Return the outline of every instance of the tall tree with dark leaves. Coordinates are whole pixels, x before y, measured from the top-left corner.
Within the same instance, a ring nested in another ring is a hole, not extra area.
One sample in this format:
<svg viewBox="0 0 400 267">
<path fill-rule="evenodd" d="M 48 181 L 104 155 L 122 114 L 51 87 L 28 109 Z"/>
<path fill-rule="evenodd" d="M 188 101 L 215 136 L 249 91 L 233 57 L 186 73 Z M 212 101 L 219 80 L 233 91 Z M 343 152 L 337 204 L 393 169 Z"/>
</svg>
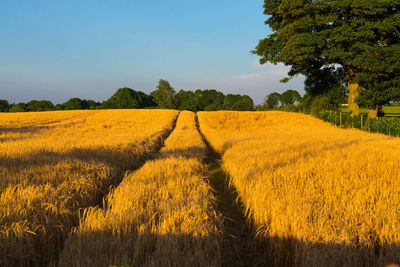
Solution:
<svg viewBox="0 0 400 267">
<path fill-rule="evenodd" d="M 264 106 L 271 109 L 273 108 L 277 108 L 278 107 L 280 102 L 281 96 L 279 93 L 275 92 L 272 93 L 266 96 L 264 100 L 263 105 Z"/>
<path fill-rule="evenodd" d="M 393 93 L 393 88 L 399 88 L 397 78 L 399 73 L 398 56 L 400 54 L 399 37 L 400 20 L 399 15 L 400 1 L 396 0 L 377 1 L 369 0 L 264 0 L 264 14 L 270 17 L 265 22 L 272 29 L 273 33 L 261 40 L 253 53 L 261 56 L 260 63 L 283 63 L 291 67 L 288 78 L 301 74 L 305 75 L 338 65 L 345 70 L 349 93 L 348 95 L 349 115 L 358 115 L 359 111 L 358 102 L 360 93 L 378 95 Z M 377 103 L 368 105 L 380 104 L 387 100 Z"/>
<path fill-rule="evenodd" d="M 153 91 L 151 95 L 159 108 L 166 109 L 176 109 L 177 105 L 175 97 L 175 91 L 172 87 L 167 80 L 164 80 L 160 79 L 159 81 L 159 85 L 157 86 L 157 90 Z"/>
</svg>

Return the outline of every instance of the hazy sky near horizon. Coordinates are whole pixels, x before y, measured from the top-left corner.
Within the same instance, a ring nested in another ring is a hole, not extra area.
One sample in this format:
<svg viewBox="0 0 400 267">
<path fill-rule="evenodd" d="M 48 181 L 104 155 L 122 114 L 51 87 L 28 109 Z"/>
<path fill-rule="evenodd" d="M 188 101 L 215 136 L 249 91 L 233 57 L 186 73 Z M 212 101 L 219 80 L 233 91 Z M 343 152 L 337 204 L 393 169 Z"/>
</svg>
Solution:
<svg viewBox="0 0 400 267">
<path fill-rule="evenodd" d="M 282 65 L 265 64 L 261 66 L 258 62 L 258 57 L 250 53 L 261 39 L 271 32 L 264 23 L 266 18 L 263 14 L 263 0 L 207 0 L 199 1 L 177 0 L 65 0 L 61 1 L 47 0 L 0 0 L 0 98 L 15 102 L 46 99 L 58 103 L 64 102 L 72 97 L 77 97 L 101 101 L 108 98 L 120 87 L 128 87 L 148 93 L 156 89 L 159 79 L 167 79 L 176 90 L 216 89 L 226 93 L 249 94 L 258 104 L 268 94 L 274 91 L 281 92 L 287 89 L 294 89 L 303 93 L 303 77 L 296 78 L 287 84 L 282 84 L 278 81 L 285 77 L 288 69 Z"/>
</svg>

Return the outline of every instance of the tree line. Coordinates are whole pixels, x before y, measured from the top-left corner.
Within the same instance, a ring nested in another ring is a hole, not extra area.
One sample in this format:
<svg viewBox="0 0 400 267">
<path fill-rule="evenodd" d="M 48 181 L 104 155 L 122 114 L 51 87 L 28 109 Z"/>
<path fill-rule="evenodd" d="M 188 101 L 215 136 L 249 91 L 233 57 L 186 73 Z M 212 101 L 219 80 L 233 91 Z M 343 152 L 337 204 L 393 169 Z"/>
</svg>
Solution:
<svg viewBox="0 0 400 267">
<path fill-rule="evenodd" d="M 270 62 L 275 64 L 282 63 L 291 67 L 287 77 L 281 81 L 286 82 L 291 78 L 301 74 L 306 76 L 306 96 L 311 102 L 314 97 L 319 101 L 329 101 L 335 104 L 335 98 L 343 97 L 343 88 L 348 105 L 348 112 L 350 116 L 357 116 L 359 112 L 359 105 L 368 107 L 369 111 L 368 116 L 372 118 L 382 115 L 381 107 L 386 104 L 392 103 L 400 100 L 400 62 L 399 58 L 400 50 L 400 1 L 363 1 L 323 0 L 319 1 L 307 0 L 292 1 L 280 0 L 264 0 L 264 13 L 268 18 L 265 23 L 271 28 L 272 33 L 259 42 L 253 53 L 261 57 L 260 64 Z"/>
<path fill-rule="evenodd" d="M 188 91 L 182 90 L 176 92 L 167 80 L 160 79 L 156 90 L 152 92 L 148 95 L 141 91 L 137 91 L 127 87 L 118 89 L 110 98 L 100 103 L 96 101 L 77 98 L 72 98 L 64 103 L 54 105 L 51 101 L 45 100 L 34 100 L 24 103 L 11 104 L 6 100 L 0 98 L 0 112 L 19 112 L 42 111 L 65 110 L 102 109 L 135 109 L 154 108 L 169 109 L 188 110 L 196 112 L 201 111 L 231 110 L 244 111 L 249 111 L 254 110 L 254 103 L 251 97 L 247 95 L 233 94 L 224 95 L 223 93 L 213 89 L 205 90 Z"/>
</svg>

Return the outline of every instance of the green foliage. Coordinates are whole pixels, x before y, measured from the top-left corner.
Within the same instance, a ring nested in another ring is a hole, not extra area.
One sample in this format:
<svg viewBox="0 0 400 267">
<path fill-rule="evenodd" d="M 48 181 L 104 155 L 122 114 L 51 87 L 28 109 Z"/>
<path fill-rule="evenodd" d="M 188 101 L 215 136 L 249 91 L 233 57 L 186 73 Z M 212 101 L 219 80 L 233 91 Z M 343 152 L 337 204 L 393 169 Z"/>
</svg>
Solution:
<svg viewBox="0 0 400 267">
<path fill-rule="evenodd" d="M 101 105 L 100 103 L 93 100 L 82 100 L 87 102 L 86 103 L 85 105 L 90 109 L 96 109 L 100 107 Z"/>
<path fill-rule="evenodd" d="M 170 85 L 168 81 L 160 79 L 159 81 L 159 85 L 157 86 L 157 90 L 153 91 L 151 94 L 152 98 L 153 96 L 154 101 L 157 105 L 158 108 L 167 109 L 176 109 L 177 105 L 175 97 L 175 91 Z"/>
<path fill-rule="evenodd" d="M 224 94 L 220 92 L 213 89 L 209 89 L 211 90 L 196 90 L 195 93 L 198 105 L 198 110 L 205 110 L 207 106 L 214 105 L 212 106 L 218 107 L 222 107 L 224 103 Z"/>
<path fill-rule="evenodd" d="M 383 117 L 385 118 L 374 118 L 369 120 L 369 128 L 371 132 L 375 132 L 390 135 L 396 136 L 400 136 L 400 118 L 389 118 Z"/>
<path fill-rule="evenodd" d="M 318 113 L 323 110 L 328 110 L 330 105 L 329 102 L 329 98 L 326 96 L 321 95 L 312 99 L 310 106 L 310 113 L 314 115 L 320 114 Z"/>
<path fill-rule="evenodd" d="M 153 106 L 156 104 L 152 100 L 152 98 L 144 93 L 140 91 L 136 91 L 126 87 L 118 89 L 108 100 L 103 102 L 102 107 L 106 109 L 134 109 L 143 108 L 149 106 Z M 96 105 L 92 103 L 88 102 L 88 108 L 96 107 Z M 92 104 L 92 106 L 89 105 Z"/>
<path fill-rule="evenodd" d="M 61 104 L 56 104 L 54 108 L 54 110 L 64 110 L 64 106 Z"/>
<path fill-rule="evenodd" d="M 330 109 L 335 109 L 339 107 L 339 105 L 345 102 L 347 97 L 346 78 L 343 68 L 336 68 L 336 69 L 332 67 L 314 71 L 306 75 L 305 86 L 305 90 L 307 95 L 314 97 L 320 95 L 327 96 L 329 100 Z"/>
<path fill-rule="evenodd" d="M 299 111 L 300 111 L 307 114 L 311 113 L 311 105 L 313 101 L 313 97 L 307 93 L 303 96 L 303 97 L 298 105 L 298 107 Z"/>
<path fill-rule="evenodd" d="M 25 107 L 26 111 L 50 111 L 54 109 L 54 104 L 53 106 L 52 102 L 45 100 L 37 101 L 39 100 L 33 100 L 29 102 L 28 102 Z"/>
<path fill-rule="evenodd" d="M 214 109 L 218 110 L 223 109 L 224 97 L 222 93 L 212 89 L 210 90 L 196 90 L 195 92 L 189 91 L 180 90 L 175 96 L 177 105 L 179 110 L 190 110 L 194 112 L 204 110 L 210 109 Z"/>
<path fill-rule="evenodd" d="M 224 98 L 224 108 L 227 110 L 232 110 L 232 106 L 237 102 L 240 102 L 242 100 L 242 96 L 238 94 L 227 94 Z"/>
<path fill-rule="evenodd" d="M 155 108 L 162 108 L 197 111 L 212 111 L 228 109 L 235 110 L 254 110 L 254 101 L 247 95 L 236 95 L 230 94 L 226 96 L 223 93 L 213 89 L 190 91 L 180 90 L 177 94 L 166 80 L 160 80 L 157 89 L 148 95 L 143 92 L 134 90 L 126 87 L 118 89 L 112 96 L 101 104 L 93 100 L 88 100 L 77 98 L 71 98 L 66 102 L 55 106 L 49 101 L 44 100 L 40 101 L 32 100 L 28 104 L 20 103 L 16 105 L 12 105 L 10 111 L 14 112 L 33 111 L 56 110 L 71 110 L 94 109 L 104 108 L 105 109 L 129 109 L 144 108 L 148 109 Z M 0 112 L 3 108 L 9 110 L 7 106 L 9 102 L 0 100 Z"/>
<path fill-rule="evenodd" d="M 238 101 L 240 102 L 236 102 L 232 107 L 232 110 L 237 111 L 252 111 L 254 109 L 254 105 L 252 105 L 247 102 L 243 101 Z"/>
<path fill-rule="evenodd" d="M 367 120 L 366 115 L 354 116 L 350 116 L 346 113 L 334 111 L 320 111 L 317 117 L 323 120 L 331 123 L 335 125 L 354 128 L 367 130 L 371 132 L 381 133 L 383 134 L 395 136 L 400 136 L 400 118 L 396 117 L 389 117 L 371 118 Z"/>
<path fill-rule="evenodd" d="M 285 106 L 292 105 L 301 100 L 301 96 L 297 91 L 293 90 L 288 90 L 281 94 L 280 98 L 280 102 Z"/>
<path fill-rule="evenodd" d="M 367 123 L 367 119 L 365 115 L 354 116 L 350 116 L 346 113 L 345 113 L 338 111 L 320 111 L 316 116 L 323 120 L 331 123 L 337 126 L 350 127 L 350 128 L 365 129 Z"/>
<path fill-rule="evenodd" d="M 235 106 L 235 104 L 239 102 L 245 102 L 248 109 L 246 110 L 254 110 L 254 103 L 252 99 L 247 95 L 233 94 L 229 94 L 224 97 L 224 108 L 227 110 L 234 110 L 234 108 L 238 109 L 239 108 L 243 108 L 245 107 L 243 103 L 241 103 Z"/>
<path fill-rule="evenodd" d="M 199 106 L 198 103 L 197 98 L 194 92 L 190 91 L 187 91 L 181 90 L 176 94 L 175 99 L 179 110 L 187 110 L 195 112 L 199 110 Z"/>
<path fill-rule="evenodd" d="M 264 106 L 269 109 L 277 108 L 278 107 L 280 102 L 281 96 L 279 93 L 275 92 L 272 93 L 266 96 L 264 100 L 263 105 Z"/>
<path fill-rule="evenodd" d="M 64 110 L 78 110 L 84 109 L 88 108 L 84 106 L 81 99 L 79 98 L 72 98 L 63 104 L 64 108 Z"/>
<path fill-rule="evenodd" d="M 15 104 L 17 105 L 12 105 L 9 110 L 9 112 L 25 112 L 26 110 L 26 104 L 21 102 L 22 103 Z"/>
<path fill-rule="evenodd" d="M 308 1 L 264 0 L 264 14 L 268 16 L 266 24 L 272 29 L 273 33 L 261 40 L 253 52 L 261 57 L 260 63 L 283 63 L 290 66 L 289 78 L 298 74 L 311 75 L 320 74 L 334 65 L 340 65 L 347 77 L 347 81 L 352 83 L 357 82 L 366 89 L 358 101 L 365 102 L 370 105 L 386 103 L 391 99 L 399 98 L 400 78 L 400 62 L 398 58 L 400 51 L 400 36 L 399 32 L 400 24 L 399 13 L 400 5 L 398 1 L 359 1 L 337 0 Z"/>
<path fill-rule="evenodd" d="M 8 112 L 10 107 L 9 102 L 6 100 L 0 99 L 0 112 Z"/>
<path fill-rule="evenodd" d="M 222 110 L 224 109 L 223 105 L 213 104 L 209 105 L 204 108 L 204 111 L 215 111 Z"/>
</svg>

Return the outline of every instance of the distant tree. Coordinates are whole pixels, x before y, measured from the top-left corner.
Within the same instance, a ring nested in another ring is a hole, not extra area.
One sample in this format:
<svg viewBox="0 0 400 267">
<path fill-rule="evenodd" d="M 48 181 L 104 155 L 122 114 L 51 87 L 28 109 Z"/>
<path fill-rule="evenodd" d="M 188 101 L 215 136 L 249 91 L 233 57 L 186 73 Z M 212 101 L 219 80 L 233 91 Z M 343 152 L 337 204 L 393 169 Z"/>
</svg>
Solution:
<svg viewBox="0 0 400 267">
<path fill-rule="evenodd" d="M 61 104 L 56 104 L 54 108 L 54 110 L 64 110 L 64 106 Z"/>
<path fill-rule="evenodd" d="M 247 105 L 248 108 L 250 108 L 245 110 L 254 110 L 254 103 L 251 97 L 247 95 L 233 94 L 229 94 L 225 96 L 224 101 L 224 106 L 226 110 L 234 110 L 234 108 L 239 108 L 238 107 L 238 106 L 243 107 L 243 104 L 239 104 L 235 107 L 234 106 L 236 103 L 241 102 L 245 102 Z"/>
<path fill-rule="evenodd" d="M 310 113 L 314 115 L 318 115 L 319 112 L 323 110 L 326 110 L 330 108 L 330 104 L 329 99 L 327 96 L 323 95 L 319 95 L 313 98 L 312 99 L 310 106 Z"/>
<path fill-rule="evenodd" d="M 222 110 L 224 109 L 223 105 L 213 104 L 211 104 L 207 106 L 204 109 L 204 111 L 215 111 Z"/>
<path fill-rule="evenodd" d="M 306 93 L 302 98 L 298 106 L 299 111 L 303 112 L 304 113 L 309 114 L 311 111 L 311 105 L 314 98 L 310 94 Z"/>
<path fill-rule="evenodd" d="M 81 109 L 84 110 L 85 110 L 89 109 L 89 105 L 88 100 L 82 99 L 81 102 Z"/>
<path fill-rule="evenodd" d="M 281 94 L 280 101 L 284 107 L 285 106 L 292 105 L 301 100 L 301 96 L 297 91 L 293 90 L 287 90 Z"/>
<path fill-rule="evenodd" d="M 138 94 L 141 95 L 142 101 L 142 106 L 146 108 L 153 108 L 157 106 L 157 104 L 154 100 L 154 98 L 150 95 L 148 95 L 141 91 L 138 91 Z"/>
<path fill-rule="evenodd" d="M 205 110 L 206 106 L 212 105 L 219 106 L 217 107 L 223 106 L 224 102 L 224 94 L 220 92 L 213 89 L 208 89 L 210 90 L 196 90 L 195 93 L 197 100 L 199 108 L 199 110 Z"/>
<path fill-rule="evenodd" d="M 275 92 L 273 92 L 265 97 L 263 104 L 266 108 L 271 108 L 269 109 L 276 108 L 280 105 L 279 104 L 281 96 L 279 93 Z"/>
<path fill-rule="evenodd" d="M 226 94 L 224 100 L 224 108 L 227 110 L 232 110 L 233 105 L 237 102 L 243 101 L 242 100 L 242 96 L 238 94 Z"/>
<path fill-rule="evenodd" d="M 249 110 L 254 110 L 254 102 L 252 98 L 250 96 L 246 95 L 242 95 L 242 100 L 240 101 L 247 103 L 247 104 L 249 108 Z"/>
<path fill-rule="evenodd" d="M 12 105 L 9 110 L 9 112 L 24 112 L 26 111 L 25 107 L 26 109 L 26 104 L 22 102 L 15 105 Z"/>
<path fill-rule="evenodd" d="M 143 108 L 149 105 L 153 104 L 150 97 L 144 93 L 140 91 L 136 91 L 130 88 L 125 87 L 119 89 L 107 100 L 103 102 L 102 107 L 110 109 L 134 109 Z"/>
<path fill-rule="evenodd" d="M 164 80 L 160 79 L 159 81 L 159 85 L 157 86 L 157 90 L 153 91 L 151 94 L 158 108 L 167 109 L 176 109 L 177 105 L 175 97 L 175 91 L 171 86 L 167 80 Z"/>
<path fill-rule="evenodd" d="M 54 106 L 52 102 L 51 101 L 43 100 L 40 101 L 36 100 L 32 100 L 26 104 L 26 111 L 50 111 L 54 109 Z"/>
<path fill-rule="evenodd" d="M 78 110 L 85 109 L 83 105 L 82 104 L 82 100 L 79 98 L 72 98 L 63 104 L 65 110 Z"/>
<path fill-rule="evenodd" d="M 214 109 L 218 110 L 223 109 L 224 99 L 224 95 L 220 92 L 213 89 L 207 90 L 201 90 L 199 89 L 194 92 L 181 90 L 175 95 L 176 102 L 179 110 L 184 110 L 199 111 L 206 110 L 206 108 L 210 109 Z"/>
<path fill-rule="evenodd" d="M 197 97 L 195 93 L 191 91 L 187 91 L 181 90 L 175 95 L 175 99 L 178 109 L 181 110 L 189 110 L 195 112 L 200 110 L 200 109 Z"/>
<path fill-rule="evenodd" d="M 249 104 L 249 102 L 243 101 L 239 101 L 234 104 L 233 105 L 231 109 L 235 111 L 252 111 L 254 109 L 254 105 Z"/>
<path fill-rule="evenodd" d="M 6 100 L 0 99 L 0 112 L 8 112 L 10 107 L 9 102 Z"/>
<path fill-rule="evenodd" d="M 89 110 L 90 109 L 95 109 L 97 108 L 102 104 L 93 100 L 85 100 L 87 104 Z"/>
</svg>

